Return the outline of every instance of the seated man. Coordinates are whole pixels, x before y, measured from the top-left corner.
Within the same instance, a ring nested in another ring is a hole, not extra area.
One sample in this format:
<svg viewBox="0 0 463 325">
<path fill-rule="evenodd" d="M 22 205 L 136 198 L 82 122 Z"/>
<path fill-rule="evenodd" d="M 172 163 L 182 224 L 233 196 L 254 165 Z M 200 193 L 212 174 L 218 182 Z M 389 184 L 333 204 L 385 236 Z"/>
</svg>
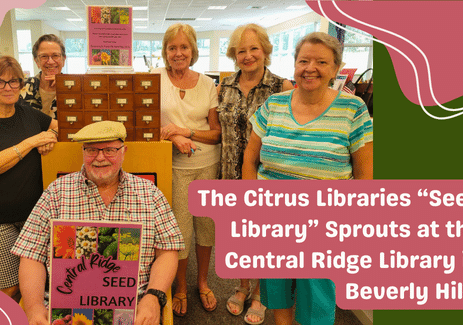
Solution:
<svg viewBox="0 0 463 325">
<path fill-rule="evenodd" d="M 25 310 L 30 324 L 39 325 L 49 325 L 46 306 L 44 304 L 46 273 L 45 264 L 49 272 L 50 260 L 50 219 L 105 220 L 113 222 L 122 221 L 143 222 L 143 242 L 140 254 L 140 268 L 138 294 L 140 299 L 137 307 L 136 324 L 160 324 L 160 311 L 166 302 L 165 293 L 171 285 L 176 273 L 178 262 L 178 250 L 184 249 L 184 242 L 174 216 L 166 199 L 159 189 L 151 182 L 122 171 L 122 164 L 128 147 L 124 145 L 126 130 L 122 123 L 105 121 L 86 126 L 74 135 L 74 141 L 83 142 L 83 166 L 81 171 L 63 176 L 52 183 L 43 194 L 30 215 L 11 252 L 21 257 L 19 273 L 20 288 L 23 298 Z"/>
</svg>

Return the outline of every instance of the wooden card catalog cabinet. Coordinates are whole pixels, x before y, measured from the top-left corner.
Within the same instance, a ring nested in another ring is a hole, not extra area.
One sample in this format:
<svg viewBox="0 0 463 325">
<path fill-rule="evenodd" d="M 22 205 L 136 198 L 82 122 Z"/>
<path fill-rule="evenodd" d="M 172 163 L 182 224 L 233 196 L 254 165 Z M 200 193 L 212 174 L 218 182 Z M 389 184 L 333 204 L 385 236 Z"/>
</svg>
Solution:
<svg viewBox="0 0 463 325">
<path fill-rule="evenodd" d="M 95 122 L 107 120 L 117 121 L 124 124 L 128 133 L 127 141 L 159 141 L 160 137 L 160 74 L 99 74 L 71 75 L 61 74 L 56 76 L 57 88 L 57 113 L 60 131 L 59 141 L 71 141 L 72 135 L 84 126 Z"/>
</svg>

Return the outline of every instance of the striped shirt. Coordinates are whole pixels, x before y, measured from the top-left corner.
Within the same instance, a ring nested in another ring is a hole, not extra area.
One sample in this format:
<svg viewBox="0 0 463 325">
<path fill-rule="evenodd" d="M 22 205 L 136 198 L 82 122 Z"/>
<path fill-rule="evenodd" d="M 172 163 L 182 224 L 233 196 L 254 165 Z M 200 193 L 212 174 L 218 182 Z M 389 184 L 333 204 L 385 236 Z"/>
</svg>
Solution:
<svg viewBox="0 0 463 325">
<path fill-rule="evenodd" d="M 352 179 L 352 173 L 351 154 L 369 142 L 373 141 L 373 133 L 372 122 L 364 103 L 357 97 L 341 92 L 337 96 L 330 106 L 317 118 L 303 125 L 299 124 L 293 117 L 291 107 L 291 100 L 294 89 L 280 94 L 272 95 L 265 103 L 250 119 L 254 132 L 261 138 L 262 144 L 260 154 L 261 163 L 258 169 L 258 179 Z"/>
<path fill-rule="evenodd" d="M 86 220 L 120 222 L 143 222 L 143 241 L 140 254 L 140 268 L 138 293 L 142 294 L 148 284 L 151 266 L 155 258 L 155 249 L 168 250 L 184 250 L 183 238 L 171 209 L 166 199 L 160 190 L 151 182 L 128 173 L 121 171 L 119 187 L 111 203 L 107 207 L 104 203 L 95 184 L 86 178 L 83 167 L 81 171 L 63 176 L 52 183 L 45 191 L 31 213 L 12 250 L 16 255 L 38 261 L 45 264 L 50 272 L 50 219 Z"/>
</svg>

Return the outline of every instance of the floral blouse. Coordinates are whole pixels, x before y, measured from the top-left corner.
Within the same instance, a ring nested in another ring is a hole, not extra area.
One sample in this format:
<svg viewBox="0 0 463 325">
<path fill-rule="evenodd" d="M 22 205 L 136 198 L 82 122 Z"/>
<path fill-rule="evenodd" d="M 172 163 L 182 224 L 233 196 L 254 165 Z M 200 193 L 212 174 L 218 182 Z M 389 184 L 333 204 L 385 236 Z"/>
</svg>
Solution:
<svg viewBox="0 0 463 325">
<path fill-rule="evenodd" d="M 265 101 L 272 94 L 281 92 L 283 89 L 283 83 L 285 79 L 275 75 L 266 68 L 263 77 L 259 84 L 250 90 L 246 98 L 240 88 L 239 83 L 240 71 L 222 80 L 221 87 L 218 97 L 219 103 L 217 110 L 222 129 L 222 144 L 221 169 L 222 179 L 241 179 L 242 175 L 242 167 L 244 151 L 251 133 L 252 129 L 249 119 L 254 113 Z"/>
<path fill-rule="evenodd" d="M 25 82 L 25 84 L 20 93 L 20 98 L 26 102 L 30 105 L 35 109 L 42 111 L 43 107 L 39 88 L 40 86 L 41 71 L 40 73 L 33 77 L 28 78 Z M 55 119 L 57 118 L 56 113 L 57 109 L 56 98 L 52 102 L 50 112 L 48 115 Z"/>
</svg>

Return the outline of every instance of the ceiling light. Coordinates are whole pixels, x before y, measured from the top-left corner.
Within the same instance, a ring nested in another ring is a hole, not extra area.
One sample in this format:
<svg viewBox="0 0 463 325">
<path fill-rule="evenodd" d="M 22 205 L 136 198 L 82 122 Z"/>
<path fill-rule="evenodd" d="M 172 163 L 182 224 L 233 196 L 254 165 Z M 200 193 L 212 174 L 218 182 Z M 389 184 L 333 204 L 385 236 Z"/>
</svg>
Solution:
<svg viewBox="0 0 463 325">
<path fill-rule="evenodd" d="M 213 19 L 211 18 L 197 18 L 194 20 L 199 21 L 209 21 Z"/>
<path fill-rule="evenodd" d="M 67 18 L 68 21 L 73 22 L 75 22 L 84 21 L 80 18 Z"/>
<path fill-rule="evenodd" d="M 133 21 L 148 21 L 148 18 L 133 18 Z"/>
<path fill-rule="evenodd" d="M 71 9 L 67 7 L 50 7 L 50 9 L 55 10 L 57 10 L 66 11 Z"/>
<path fill-rule="evenodd" d="M 208 9 L 211 10 L 223 10 L 227 8 L 227 6 L 209 6 Z"/>
<path fill-rule="evenodd" d="M 307 5 L 292 5 L 294 6 L 290 6 L 285 9 L 291 10 L 296 9 L 296 10 L 298 9 L 302 9 L 307 8 Z"/>
<path fill-rule="evenodd" d="M 132 7 L 132 10 L 136 11 L 135 10 L 141 11 L 145 10 L 144 11 L 148 10 L 148 7 L 144 6 L 139 6 L 141 7 Z"/>
<path fill-rule="evenodd" d="M 264 9 L 268 7 L 266 6 L 250 6 L 246 7 L 246 9 Z"/>
</svg>

